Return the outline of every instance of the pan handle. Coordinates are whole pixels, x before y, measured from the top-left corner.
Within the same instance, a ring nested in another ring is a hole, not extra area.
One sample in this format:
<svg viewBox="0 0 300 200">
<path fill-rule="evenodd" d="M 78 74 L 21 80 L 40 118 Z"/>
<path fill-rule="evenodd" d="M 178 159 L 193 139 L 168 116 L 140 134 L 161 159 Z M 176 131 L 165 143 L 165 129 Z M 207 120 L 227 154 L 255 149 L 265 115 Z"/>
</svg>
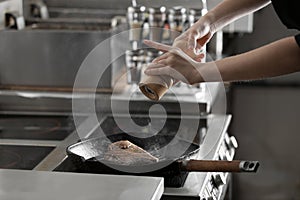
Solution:
<svg viewBox="0 0 300 200">
<path fill-rule="evenodd" d="M 259 162 L 257 161 L 245 161 L 235 160 L 231 161 L 217 160 L 183 160 L 181 164 L 181 169 L 185 171 L 190 171 L 190 172 L 194 171 L 201 172 L 256 172 L 259 166 Z"/>
</svg>

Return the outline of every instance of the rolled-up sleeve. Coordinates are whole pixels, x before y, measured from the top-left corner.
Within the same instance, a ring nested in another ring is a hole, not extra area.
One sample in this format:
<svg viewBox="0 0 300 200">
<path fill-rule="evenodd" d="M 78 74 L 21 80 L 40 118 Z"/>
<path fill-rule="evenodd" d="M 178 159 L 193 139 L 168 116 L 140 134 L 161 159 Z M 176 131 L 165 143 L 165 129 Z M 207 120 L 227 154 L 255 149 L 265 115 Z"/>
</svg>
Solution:
<svg viewBox="0 0 300 200">
<path fill-rule="evenodd" d="M 299 34 L 295 36 L 295 39 L 300 49 L 300 34 Z"/>
</svg>

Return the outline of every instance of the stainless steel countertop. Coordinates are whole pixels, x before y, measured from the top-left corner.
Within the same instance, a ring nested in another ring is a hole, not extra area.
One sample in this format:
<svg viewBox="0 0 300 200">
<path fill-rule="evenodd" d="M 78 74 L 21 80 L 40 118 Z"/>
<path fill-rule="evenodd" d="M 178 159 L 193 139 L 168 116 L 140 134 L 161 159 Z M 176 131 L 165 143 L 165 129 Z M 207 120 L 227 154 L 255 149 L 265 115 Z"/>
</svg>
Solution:
<svg viewBox="0 0 300 200">
<path fill-rule="evenodd" d="M 88 174 L 53 172 L 32 171 L 24 170 L 12 170 L 0 169 L 0 200 L 51 200 L 55 199 L 72 200 L 122 200 L 131 200 L 135 199 L 144 200 L 158 200 L 161 198 L 164 188 L 163 178 L 153 177 L 122 176 L 110 175 Z"/>
</svg>

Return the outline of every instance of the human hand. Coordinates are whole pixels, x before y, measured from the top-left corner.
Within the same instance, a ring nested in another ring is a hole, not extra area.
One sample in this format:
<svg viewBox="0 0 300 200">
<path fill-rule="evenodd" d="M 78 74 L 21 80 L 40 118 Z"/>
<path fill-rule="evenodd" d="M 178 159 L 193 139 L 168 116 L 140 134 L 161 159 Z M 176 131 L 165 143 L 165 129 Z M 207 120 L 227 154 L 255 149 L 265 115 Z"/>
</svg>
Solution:
<svg viewBox="0 0 300 200">
<path fill-rule="evenodd" d="M 196 61 L 201 62 L 204 56 L 203 52 L 202 54 L 203 46 L 210 40 L 214 33 L 213 28 L 211 27 L 208 19 L 207 19 L 202 18 L 198 21 L 186 31 L 177 37 L 174 41 L 172 46 L 180 48 L 185 53 Z"/>
<path fill-rule="evenodd" d="M 169 76 L 173 78 L 177 81 L 179 80 L 188 84 L 193 85 L 201 80 L 201 76 L 198 70 L 200 63 L 191 58 L 190 56 L 183 52 L 180 48 L 171 46 L 148 40 L 145 40 L 144 43 L 151 47 L 159 50 L 165 52 L 163 55 L 153 60 L 151 64 L 150 63 L 145 71 L 145 74 L 150 75 L 164 75 Z"/>
<path fill-rule="evenodd" d="M 145 71 L 145 74 L 150 75 L 165 75 L 170 76 L 176 79 L 181 81 L 192 85 L 202 81 L 202 77 L 199 72 L 199 67 L 204 56 L 202 52 L 203 46 L 210 40 L 214 33 L 214 28 L 210 26 L 210 22 L 209 18 L 203 17 L 187 30 L 187 31 L 183 33 L 174 40 L 172 47 L 170 46 L 159 43 L 153 41 L 145 40 L 144 43 L 149 46 L 159 50 L 165 52 L 163 55 L 153 60 L 152 62 Z"/>
</svg>

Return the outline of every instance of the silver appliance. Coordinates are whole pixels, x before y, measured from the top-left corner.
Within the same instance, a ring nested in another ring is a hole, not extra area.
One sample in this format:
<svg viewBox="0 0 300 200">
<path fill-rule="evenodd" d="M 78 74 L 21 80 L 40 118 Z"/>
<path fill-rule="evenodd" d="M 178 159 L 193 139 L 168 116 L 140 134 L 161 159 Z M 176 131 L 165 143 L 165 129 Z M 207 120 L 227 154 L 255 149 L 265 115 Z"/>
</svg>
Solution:
<svg viewBox="0 0 300 200">
<path fill-rule="evenodd" d="M 1 129 L 0 150 L 7 152 L 11 152 L 12 157 L 1 160 L 6 162 L 1 164 L 1 168 L 8 168 L 23 169 L 41 171 L 53 171 L 77 173 L 76 169 L 66 154 L 66 147 L 74 143 L 83 138 L 78 136 L 78 130 L 83 130 L 86 138 L 93 137 L 97 135 L 98 126 L 92 124 L 95 122 L 89 120 L 89 113 L 78 113 L 76 120 L 80 119 L 79 126 L 75 129 L 73 118 L 70 113 L 61 109 L 59 113 L 52 110 L 51 105 L 46 103 L 44 105 L 48 112 L 35 112 L 26 110 L 14 112 L 2 110 L 0 124 Z M 197 138 L 201 138 L 201 150 L 192 158 L 215 160 L 232 160 L 234 156 L 237 144 L 234 138 L 228 135 L 227 130 L 230 123 L 231 116 L 212 114 L 210 107 L 219 99 L 218 95 L 208 94 L 213 96 L 213 100 L 205 99 L 198 103 L 200 110 L 205 111 L 200 115 L 193 110 L 194 106 L 189 106 L 188 102 L 184 103 L 185 110 L 182 112 L 179 105 L 175 102 L 170 100 L 159 102 L 165 108 L 170 119 L 180 119 L 182 116 L 184 119 L 199 120 L 200 127 Z M 203 173 L 193 172 L 188 175 L 182 187 L 176 188 L 171 188 L 165 187 L 162 199 L 207 199 L 211 198 L 219 200 L 224 200 L 226 194 L 230 196 L 231 178 L 231 173 Z M 115 125 L 110 123 L 110 119 L 111 115 L 109 110 L 111 101 L 115 101 L 115 104 L 119 105 L 120 110 L 115 113 L 114 117 L 128 117 L 122 109 L 126 104 L 125 98 L 128 98 L 128 94 L 117 95 L 112 100 L 108 94 L 105 94 L 96 96 L 96 101 L 100 103 L 102 107 L 98 107 L 98 117 L 100 125 L 108 130 L 117 130 Z M 133 99 L 130 103 L 130 109 L 131 117 L 137 117 L 144 119 L 142 123 L 149 123 L 147 114 L 151 106 L 156 104 L 149 101 Z M 166 131 L 174 129 L 172 124 L 166 127 Z M 160 117 L 162 113 L 156 112 L 152 117 Z M 32 96 L 30 101 L 39 99 Z M 52 99 L 59 100 L 59 98 L 53 96 Z M 34 162 L 27 161 L 34 159 Z M 218 93 L 218 88 L 214 92 Z M 194 105 L 195 102 L 189 102 Z M 30 166 L 26 165 L 31 162 Z M 22 159 L 18 159 L 21 155 Z"/>
<path fill-rule="evenodd" d="M 126 29 L 125 21 L 121 17 L 125 18 L 126 11 L 117 9 L 108 11 L 106 8 L 93 8 L 75 7 L 71 8 L 67 7 L 62 7 L 59 2 L 54 3 L 40 0 L 23 0 L 7 0 L 0 2 L 0 38 L 0 43 L 1 47 L 0 54 L 0 84 L 2 89 L 6 89 L 21 90 L 25 89 L 29 90 L 60 91 L 71 92 L 72 90 L 77 71 L 87 55 L 94 47 L 112 35 Z M 121 75 L 124 65 L 116 65 L 114 66 L 109 66 L 98 85 L 99 91 L 106 91 L 114 87 L 114 81 Z M 81 88 L 87 88 L 91 86 L 82 84 Z M 102 66 L 99 62 L 99 68 L 104 68 L 108 66 Z"/>
<path fill-rule="evenodd" d="M 1 48 L 0 55 L 6 58 L 0 60 L 0 81 L 1 85 L 0 96 L 0 151 L 6 152 L 7 158 L 0 160 L 5 162 L 0 164 L 1 168 L 9 168 L 39 171 L 57 171 L 74 172 L 66 154 L 66 147 L 80 139 L 75 128 L 72 113 L 72 98 L 78 99 L 84 103 L 90 96 L 84 92 L 72 95 L 71 90 L 78 67 L 88 52 L 97 44 L 114 33 L 126 29 L 122 25 L 126 16 L 126 8 L 132 6 L 131 2 L 109 1 L 89 1 L 73 0 L 63 1 L 59 0 L 29 1 L 24 0 L 24 14 L 26 25 L 22 30 L 7 28 L 0 31 L 0 45 L 6 48 Z M 219 97 L 219 86 L 212 91 L 199 90 L 199 98 L 197 102 L 201 111 L 200 116 L 188 105 L 196 103 L 184 100 L 186 110 L 182 114 L 180 108 L 173 98 L 169 97 L 160 103 L 170 113 L 170 117 L 178 118 L 180 114 L 188 118 L 196 118 L 204 122 L 202 148 L 196 158 L 231 160 L 235 154 L 236 141 L 227 134 L 227 130 L 231 116 L 219 116 L 211 113 L 211 107 Z M 227 190 L 230 186 L 230 174 L 216 173 L 190 173 L 182 188 L 164 188 L 163 199 L 212 199 L 223 200 Z M 109 90 L 101 90 L 112 88 L 112 81 L 119 68 L 125 70 L 124 66 L 120 65 L 108 72 L 99 87 L 99 91 L 96 95 L 96 109 L 99 121 L 103 122 L 111 113 L 111 101 L 115 101 L 119 106 L 118 114 L 122 115 L 122 108 L 126 106 L 126 99 L 131 95 L 125 92 L 112 97 Z M 141 96 L 135 96 L 130 103 L 130 111 L 133 115 L 148 116 L 149 109 L 154 103 L 146 100 Z M 89 120 L 90 108 L 86 108 L 84 113 L 78 112 L 74 113 L 80 120 L 78 129 L 86 131 L 86 137 L 93 135 L 93 130 L 85 130 L 86 127 L 92 127 Z M 152 2 L 146 1 L 144 5 L 149 8 L 162 3 L 170 2 L 170 8 L 182 1 Z M 218 129 L 210 123 L 212 118 L 215 124 L 224 125 L 222 129 Z M 200 1 L 190 1 L 185 5 L 190 8 Z M 145 60 L 152 58 L 155 53 L 151 52 L 146 55 Z M 112 19 L 119 26 L 111 27 Z M 213 146 L 212 140 L 216 142 Z"/>
<path fill-rule="evenodd" d="M 231 199 L 231 192 L 232 182 L 231 173 L 202 173 L 194 172 L 189 174 L 183 187 L 181 188 L 165 188 L 164 195 L 162 199 L 183 199 L 212 200 L 216 200 Z M 220 137 L 216 143 L 212 139 L 215 135 L 206 135 L 202 144 L 202 148 L 199 153 L 195 158 L 202 158 L 205 160 L 233 160 L 235 153 L 237 146 L 238 148 L 237 142 L 234 136 L 230 136 L 227 132 L 227 129 L 231 119 L 231 116 L 228 116 L 226 120 L 225 126 Z M 215 120 L 220 120 L 216 115 Z M 208 120 L 208 128 L 210 123 Z M 209 147 L 214 146 L 212 149 Z"/>
</svg>

